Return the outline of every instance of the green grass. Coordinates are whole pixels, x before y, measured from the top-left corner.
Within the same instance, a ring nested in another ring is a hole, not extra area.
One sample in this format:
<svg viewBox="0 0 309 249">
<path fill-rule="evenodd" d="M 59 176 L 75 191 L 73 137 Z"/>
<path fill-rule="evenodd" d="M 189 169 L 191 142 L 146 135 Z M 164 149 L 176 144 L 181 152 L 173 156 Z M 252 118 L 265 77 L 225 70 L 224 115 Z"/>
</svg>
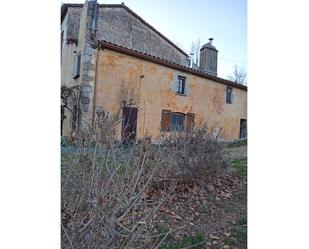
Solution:
<svg viewBox="0 0 309 249">
<path fill-rule="evenodd" d="M 162 243 L 164 244 L 160 247 L 163 249 L 180 249 L 189 247 L 193 249 L 203 249 L 204 247 L 204 236 L 201 234 L 196 234 L 198 235 L 184 236 L 181 241 L 177 242 L 172 242 Z"/>
<path fill-rule="evenodd" d="M 246 216 L 242 216 L 237 222 L 237 224 L 243 226 L 241 225 L 246 225 L 247 223 L 247 217 Z"/>
<path fill-rule="evenodd" d="M 232 229 L 233 235 L 237 240 L 238 241 L 242 242 L 247 240 L 247 228 L 245 227 L 235 227 L 233 228 Z"/>
<path fill-rule="evenodd" d="M 225 238 L 224 240 L 224 244 L 227 245 L 232 246 L 237 244 L 237 240 L 236 239 L 232 237 L 233 238 Z"/>
<path fill-rule="evenodd" d="M 247 159 L 246 157 L 241 159 L 236 159 L 232 161 L 232 165 L 237 169 L 241 177 L 242 176 L 247 176 Z"/>
<path fill-rule="evenodd" d="M 240 217 L 234 226 L 231 230 L 232 233 L 230 237 L 224 239 L 224 243 L 225 245 L 234 246 L 247 242 L 247 227 L 245 226 L 243 226 L 247 224 L 247 216 L 244 216 Z"/>
</svg>

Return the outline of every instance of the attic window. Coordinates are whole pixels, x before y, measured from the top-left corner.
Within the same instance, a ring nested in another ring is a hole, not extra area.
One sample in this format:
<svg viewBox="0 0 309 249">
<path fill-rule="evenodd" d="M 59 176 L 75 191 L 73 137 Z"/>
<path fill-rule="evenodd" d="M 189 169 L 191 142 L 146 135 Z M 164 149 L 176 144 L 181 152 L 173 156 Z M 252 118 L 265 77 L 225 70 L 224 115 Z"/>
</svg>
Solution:
<svg viewBox="0 0 309 249">
<path fill-rule="evenodd" d="M 232 104 L 232 87 L 230 87 L 228 86 L 226 90 L 226 103 Z"/>
<path fill-rule="evenodd" d="M 177 93 L 180 94 L 185 94 L 185 89 L 186 77 L 182 76 L 178 76 L 177 87 Z"/>
</svg>

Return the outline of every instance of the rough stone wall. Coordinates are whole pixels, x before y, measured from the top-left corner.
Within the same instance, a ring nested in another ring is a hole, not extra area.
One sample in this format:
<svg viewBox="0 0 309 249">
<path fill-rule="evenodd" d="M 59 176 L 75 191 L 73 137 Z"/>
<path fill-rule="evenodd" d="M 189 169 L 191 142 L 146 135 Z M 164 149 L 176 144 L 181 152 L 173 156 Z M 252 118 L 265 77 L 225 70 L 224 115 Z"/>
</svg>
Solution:
<svg viewBox="0 0 309 249">
<path fill-rule="evenodd" d="M 130 13 L 123 7 L 114 7 L 100 6 L 98 18 L 98 39 L 104 40 L 132 49 L 149 54 L 180 64 L 188 66 L 188 61 L 186 56 L 165 40 L 143 23 Z"/>
<path fill-rule="evenodd" d="M 96 43 L 94 39 L 92 39 L 91 32 L 92 15 L 94 6 L 90 1 L 86 1 L 83 7 L 83 12 L 81 17 L 80 24 L 78 44 L 78 49 L 82 55 L 81 60 L 81 74 L 79 83 L 82 88 L 81 106 L 82 116 L 82 126 L 86 128 L 91 124 L 93 112 L 93 102 L 95 87 L 95 78 L 96 62 L 97 52 Z"/>
<path fill-rule="evenodd" d="M 206 47 L 206 48 L 200 50 L 200 70 L 217 76 L 217 51 L 215 51 Z"/>
<path fill-rule="evenodd" d="M 62 52 L 61 79 L 61 85 L 72 86 L 80 85 L 83 88 L 81 102 L 81 119 L 82 128 L 92 124 L 91 123 L 93 110 L 93 102 L 94 90 L 96 59 L 97 50 L 91 38 L 90 30 L 92 18 L 91 14 L 93 6 L 87 0 L 82 8 L 73 7 L 69 7 L 67 15 L 62 23 L 62 28 L 65 32 L 65 40 L 70 42 L 68 43 L 64 43 Z M 73 79 L 74 62 L 78 54 L 81 54 L 80 76 L 76 79 Z M 69 135 L 72 116 L 71 113 L 66 112 L 67 119 L 66 117 L 64 124 L 64 135 Z M 73 42 L 69 39 L 77 40 L 77 45 Z"/>
<path fill-rule="evenodd" d="M 205 122 L 214 127 L 222 126 L 224 129 L 225 138 L 229 140 L 237 139 L 239 137 L 240 123 L 240 119 L 247 119 L 247 91 L 236 88 L 233 88 L 233 103 L 228 105 L 225 101 L 226 85 L 214 81 L 166 67 L 131 56 L 105 49 L 99 51 L 98 58 L 98 72 L 96 86 L 96 105 L 101 107 L 108 112 L 115 112 L 119 111 L 121 102 L 125 101 L 129 104 L 138 107 L 137 137 L 143 137 L 146 133 L 156 140 L 160 138 L 161 118 L 162 109 L 168 109 L 174 112 L 179 112 L 187 114 L 189 112 L 195 113 L 195 122 L 197 126 Z M 174 91 L 177 75 L 186 76 L 188 89 L 187 96 L 176 95 Z M 118 127 L 119 137 L 122 126 Z"/>
</svg>

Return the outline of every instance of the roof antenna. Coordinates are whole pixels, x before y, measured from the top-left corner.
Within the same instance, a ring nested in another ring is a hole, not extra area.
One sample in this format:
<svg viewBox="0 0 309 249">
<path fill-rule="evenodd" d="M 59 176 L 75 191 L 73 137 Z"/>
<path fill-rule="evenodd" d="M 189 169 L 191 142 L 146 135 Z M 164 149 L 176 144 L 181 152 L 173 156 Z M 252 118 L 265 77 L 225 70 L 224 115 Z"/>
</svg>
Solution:
<svg viewBox="0 0 309 249">
<path fill-rule="evenodd" d="M 212 45 L 212 43 L 214 39 L 215 38 L 209 38 L 209 44 Z"/>
</svg>

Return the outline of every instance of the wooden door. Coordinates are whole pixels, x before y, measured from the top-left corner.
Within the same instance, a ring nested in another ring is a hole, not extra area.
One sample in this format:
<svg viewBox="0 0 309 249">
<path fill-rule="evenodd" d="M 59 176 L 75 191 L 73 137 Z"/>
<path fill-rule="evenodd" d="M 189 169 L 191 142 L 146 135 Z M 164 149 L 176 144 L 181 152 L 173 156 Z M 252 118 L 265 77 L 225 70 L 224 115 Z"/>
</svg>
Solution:
<svg viewBox="0 0 309 249">
<path fill-rule="evenodd" d="M 135 141 L 136 137 L 137 117 L 137 108 L 135 107 L 123 107 L 123 113 L 122 132 L 122 141 L 125 143 L 131 143 Z"/>
<path fill-rule="evenodd" d="M 246 138 L 247 136 L 247 120 L 245 119 L 241 119 L 240 122 L 240 138 Z"/>
</svg>

